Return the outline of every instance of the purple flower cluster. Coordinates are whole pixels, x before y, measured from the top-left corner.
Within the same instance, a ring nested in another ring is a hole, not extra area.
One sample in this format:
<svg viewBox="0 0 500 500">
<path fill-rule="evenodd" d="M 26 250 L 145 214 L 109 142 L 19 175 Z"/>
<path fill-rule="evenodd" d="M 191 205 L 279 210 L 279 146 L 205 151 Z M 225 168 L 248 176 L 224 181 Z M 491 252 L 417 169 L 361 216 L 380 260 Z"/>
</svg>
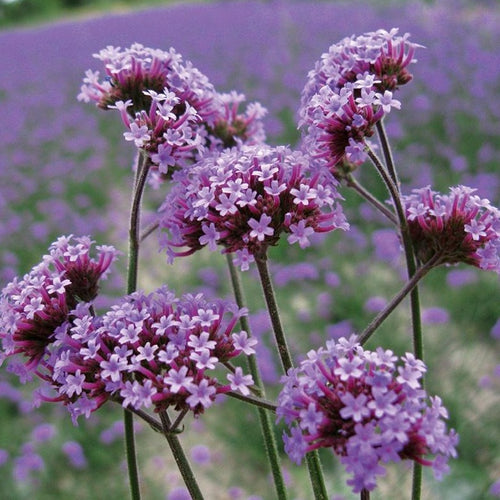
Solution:
<svg viewBox="0 0 500 500">
<path fill-rule="evenodd" d="M 399 86 L 409 82 L 412 77 L 406 68 L 412 61 L 416 45 L 408 42 L 409 35 L 397 36 L 398 29 L 394 28 L 389 32 L 382 30 L 344 39 L 330 47 L 328 53 L 324 53 L 313 70 L 309 72 L 309 78 L 302 92 L 299 126 L 305 130 L 304 147 L 331 168 L 334 173 L 340 175 L 338 169 L 343 163 L 345 168 L 351 169 L 366 159 L 365 140 L 374 134 L 374 125 L 394 108 L 400 109 L 401 103 L 393 97 L 393 93 Z"/>
<path fill-rule="evenodd" d="M 61 237 L 51 245 L 49 254 L 44 256 L 43 260 L 21 279 L 15 279 L 4 288 L 0 297 L 0 335 L 5 356 L 21 353 L 28 358 L 26 369 L 35 370 L 40 362 L 48 356 L 47 347 L 54 342 L 60 329 L 68 323 L 72 310 L 81 302 L 89 303 L 97 297 L 99 279 L 105 278 L 111 264 L 117 258 L 117 251 L 111 246 L 97 246 L 97 259 L 90 256 L 91 249 L 94 242 L 89 237 L 75 237 L 71 235 Z"/>
<path fill-rule="evenodd" d="M 21 280 L 15 280 L 4 289 L 0 301 L 0 336 L 3 348 L 2 360 L 15 354 L 29 358 L 24 366 L 12 358 L 10 367 L 24 382 L 34 373 L 47 384 L 37 394 L 37 401 L 63 402 L 71 413 L 74 421 L 81 415 L 88 416 L 110 399 L 120 402 L 124 407 L 138 408 L 154 406 L 157 411 L 171 406 L 180 411 L 192 411 L 197 416 L 212 404 L 217 394 L 235 390 L 247 395 L 253 383 L 252 376 L 244 374 L 241 368 L 229 365 L 229 361 L 241 354 L 250 355 L 256 342 L 245 331 L 231 333 L 240 316 L 247 313 L 224 301 L 209 302 L 201 295 L 187 295 L 179 299 L 165 287 L 149 295 L 138 292 L 126 297 L 103 316 L 96 316 L 92 304 L 98 290 L 97 281 L 105 275 L 117 252 L 111 247 L 98 247 L 99 256 L 97 261 L 88 255 L 93 241 L 86 237 L 76 238 L 60 237 L 51 247 L 51 252 Z M 225 384 L 218 382 L 213 370 L 224 364 L 230 371 Z"/>
<path fill-rule="evenodd" d="M 427 398 L 425 391 L 421 388 L 420 379 L 426 370 L 424 363 L 408 353 L 401 358 L 402 363 L 397 364 L 398 359 L 392 351 L 379 348 L 374 352 L 363 349 L 354 336 L 333 341 L 327 342 L 326 347 L 310 352 L 298 368 L 292 369 L 284 379 L 284 386 L 278 400 L 278 420 L 284 419 L 289 428 L 289 433 L 284 433 L 285 449 L 292 460 L 299 463 L 307 452 L 323 447 L 330 448 L 338 455 L 346 470 L 352 476 L 347 482 L 355 492 L 376 488 L 377 477 L 384 475 L 386 463 L 409 459 L 433 468 L 436 478 L 448 471 L 447 458 L 456 456 L 455 447 L 459 438 L 453 430 L 447 431 L 444 421 L 447 417 L 447 411 L 441 404 L 440 397 Z"/>
<path fill-rule="evenodd" d="M 309 238 L 315 233 L 321 233 L 338 229 L 349 229 L 341 208 L 337 201 L 340 197 L 336 189 L 337 182 L 326 169 L 312 170 L 307 157 L 285 147 L 249 146 L 223 152 L 219 155 L 207 158 L 188 171 L 180 172 L 160 211 L 160 225 L 169 231 L 162 243 L 171 259 L 177 256 L 188 255 L 208 244 L 209 250 L 215 250 L 218 244 L 222 245 L 225 253 L 236 252 L 236 263 L 245 271 L 255 258 L 263 258 L 269 246 L 277 244 L 282 232 L 289 233 L 288 242 L 304 248 L 310 245 Z M 188 247 L 186 251 L 175 251 L 179 247 Z"/>
<path fill-rule="evenodd" d="M 451 186 L 449 195 L 443 195 L 431 190 L 429 186 L 419 189 L 414 189 L 411 194 L 402 197 L 413 243 L 417 255 L 421 261 L 425 262 L 434 257 L 439 257 L 439 264 L 456 264 L 461 262 L 487 270 L 492 270 L 500 274 L 500 211 L 487 200 L 474 194 L 476 190 L 465 186 Z"/>
<path fill-rule="evenodd" d="M 127 129 L 123 137 L 149 154 L 151 160 L 161 174 L 167 174 L 170 167 L 181 167 L 194 161 L 207 150 L 217 150 L 238 145 L 243 142 L 251 144 L 263 142 L 265 135 L 261 119 L 267 112 L 257 103 L 249 104 L 243 114 L 238 112 L 239 105 L 245 100 L 244 95 L 233 92 L 225 94 L 218 93 L 205 75 L 189 62 L 184 63 L 181 56 L 172 48 L 167 51 L 148 48 L 136 43 L 123 50 L 118 47 L 110 46 L 93 55 L 104 63 L 106 76 L 101 82 L 99 71 L 87 71 L 78 99 L 87 102 L 94 101 L 103 109 L 117 109 Z"/>
<path fill-rule="evenodd" d="M 239 310 L 231 303 L 223 301 L 208 301 L 202 294 L 185 296 L 178 298 L 165 286 L 148 295 L 138 292 L 126 297 L 102 317 L 102 325 L 97 331 L 96 344 L 91 353 L 86 354 L 87 359 L 99 365 L 100 377 L 106 385 L 106 390 L 120 399 L 124 407 L 140 408 L 153 406 L 157 411 L 172 407 L 180 411 L 192 411 L 196 416 L 212 405 L 217 395 L 233 390 L 248 394 L 253 381 L 251 375 L 244 375 L 241 367 L 231 368 L 229 362 L 241 354 L 253 354 L 256 342 L 244 331 L 231 333 L 244 310 Z M 223 365 L 230 368 L 225 385 L 217 380 L 214 370 Z"/>
</svg>

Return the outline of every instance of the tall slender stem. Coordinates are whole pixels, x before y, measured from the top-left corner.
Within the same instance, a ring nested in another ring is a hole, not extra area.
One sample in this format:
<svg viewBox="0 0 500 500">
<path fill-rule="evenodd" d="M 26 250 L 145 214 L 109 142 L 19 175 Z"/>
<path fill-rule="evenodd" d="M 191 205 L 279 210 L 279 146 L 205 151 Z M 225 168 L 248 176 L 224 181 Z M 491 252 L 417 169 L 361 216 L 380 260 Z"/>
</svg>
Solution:
<svg viewBox="0 0 500 500">
<path fill-rule="evenodd" d="M 370 500 L 370 492 L 368 490 L 364 489 L 362 489 L 360 493 L 360 500 Z"/>
<path fill-rule="evenodd" d="M 131 205 L 129 223 L 129 246 L 128 259 L 127 282 L 127 294 L 133 293 L 137 287 L 139 245 L 140 207 L 145 184 L 149 168 L 149 158 L 145 155 L 139 154 L 137 169 L 135 174 Z M 133 424 L 133 413 L 125 409 L 123 414 L 124 422 L 124 436 L 131 496 L 133 500 L 140 500 L 141 496 L 136 452 L 134 431 Z"/>
<path fill-rule="evenodd" d="M 272 282 L 269 272 L 266 258 L 256 258 L 256 262 L 260 278 L 262 289 L 271 321 L 280 359 L 285 373 L 287 373 L 289 369 L 293 367 L 293 363 L 281 322 L 278 306 L 276 300 Z"/>
<path fill-rule="evenodd" d="M 399 190 L 400 185 L 392 153 L 383 122 L 383 120 L 379 120 L 376 124 L 378 135 L 382 149 L 387 169 L 392 180 L 398 189 Z"/>
<path fill-rule="evenodd" d="M 391 195 L 399 221 L 400 231 L 406 262 L 408 277 L 410 280 L 417 271 L 416 261 L 407 221 L 399 193 L 399 189 L 388 174 L 382 163 L 372 150 L 368 149 L 368 153 L 377 170 L 384 180 Z M 415 286 L 411 292 L 410 299 L 410 305 L 412 322 L 413 342 L 414 355 L 422 361 L 424 356 L 423 349 L 423 342 L 422 327 L 420 309 L 420 302 L 418 288 Z"/>
<path fill-rule="evenodd" d="M 281 362 L 285 373 L 294 366 L 281 322 L 279 311 L 267 263 L 267 257 L 256 257 L 256 261 L 264 296 L 270 317 L 277 346 Z M 317 450 L 306 454 L 306 459 L 311 483 L 313 490 L 315 500 L 327 500 L 328 496 L 324 480 L 321 464 Z"/>
<path fill-rule="evenodd" d="M 138 265 L 140 238 L 139 232 L 140 230 L 140 213 L 143 194 L 146 181 L 150 166 L 149 159 L 146 155 L 140 155 L 138 164 L 134 181 L 134 186 L 131 203 L 129 227 L 129 244 L 128 261 L 127 284 L 127 294 L 133 293 L 137 287 Z"/>
<path fill-rule="evenodd" d="M 271 469 L 275 486 L 277 497 L 284 500 L 288 497 L 284 480 L 282 473 L 280 459 L 275 436 L 270 416 L 268 412 L 262 407 L 258 407 L 258 413 L 267 454 Z M 227 262 L 230 274 L 233 291 L 237 305 L 240 309 L 246 306 L 246 301 L 238 272 L 234 265 L 231 255 L 227 254 Z M 249 369 L 260 396 L 265 398 L 265 390 L 260 372 L 255 355 L 251 354 L 248 358 Z M 251 335 L 249 322 L 247 316 L 242 316 L 240 319 L 241 328 Z"/>
<path fill-rule="evenodd" d="M 366 343 L 368 339 L 408 294 L 413 291 L 422 278 L 433 268 L 439 263 L 440 255 L 436 255 L 417 270 L 413 276 L 407 281 L 403 287 L 392 299 L 386 306 L 370 323 L 359 336 L 359 342 L 362 344 Z"/>
<path fill-rule="evenodd" d="M 407 226 L 406 220 L 403 208 L 401 204 L 398 186 L 394 182 L 391 176 L 390 176 L 382 162 L 374 152 L 368 147 L 368 155 L 370 159 L 374 165 L 377 171 L 382 178 L 390 194 L 395 207 L 396 212 L 400 226 Z M 403 227 L 400 228 L 403 230 Z"/>
<path fill-rule="evenodd" d="M 389 143 L 382 122 L 377 128 L 389 174 L 390 182 L 386 182 L 388 188 L 394 202 L 400 225 L 400 230 L 406 261 L 408 276 L 410 280 L 416 272 L 416 260 L 407 222 L 400 198 L 399 189 L 399 183 Z M 412 323 L 413 348 L 415 356 L 422 361 L 424 357 L 422 326 L 420 310 L 420 301 L 418 288 L 416 285 L 411 292 L 410 299 L 410 304 Z M 412 495 L 412 500 L 421 500 L 422 465 L 414 461 L 413 470 Z M 379 165 L 375 164 L 377 169 L 384 178 L 385 169 L 378 161 Z M 370 150 L 369 155 L 374 162 L 379 160 Z M 421 381 L 422 389 L 424 385 L 423 377 Z"/>
<path fill-rule="evenodd" d="M 125 445 L 127 461 L 131 498 L 134 500 L 140 500 L 141 497 L 138 470 L 133 423 L 133 414 L 124 408 L 123 412 Z"/>
<path fill-rule="evenodd" d="M 160 417 L 163 427 L 163 433 L 170 447 L 174 458 L 188 490 L 191 496 L 192 500 L 203 500 L 203 496 L 195 478 L 194 474 L 177 435 L 172 430 L 172 423 L 166 411 L 160 411 Z"/>
<path fill-rule="evenodd" d="M 357 181 L 350 173 L 346 180 L 347 186 L 355 190 L 359 195 L 365 199 L 388 219 L 391 223 L 396 224 L 398 223 L 397 219 L 393 213 L 360 184 Z"/>
<path fill-rule="evenodd" d="M 421 497 L 422 472 L 422 465 L 414 461 L 413 467 L 412 484 L 412 500 L 419 500 Z"/>
</svg>

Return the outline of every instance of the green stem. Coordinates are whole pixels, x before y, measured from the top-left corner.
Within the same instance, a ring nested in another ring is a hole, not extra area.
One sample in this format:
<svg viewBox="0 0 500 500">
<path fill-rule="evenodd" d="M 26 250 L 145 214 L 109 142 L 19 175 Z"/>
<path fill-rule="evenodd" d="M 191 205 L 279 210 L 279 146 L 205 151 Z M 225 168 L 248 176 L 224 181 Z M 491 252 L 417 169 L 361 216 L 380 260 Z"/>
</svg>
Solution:
<svg viewBox="0 0 500 500">
<path fill-rule="evenodd" d="M 398 186 L 394 182 L 391 176 L 390 176 L 382 162 L 374 152 L 368 147 L 367 151 L 370 159 L 374 165 L 377 171 L 382 178 L 390 194 L 395 207 L 396 212 L 401 230 L 403 230 L 403 227 L 407 227 L 406 217 L 401 203 Z"/>
<path fill-rule="evenodd" d="M 127 284 L 127 295 L 135 292 L 137 288 L 138 265 L 140 238 L 139 234 L 140 224 L 140 213 L 142 198 L 146 181 L 150 166 L 149 159 L 146 155 L 141 155 L 139 161 L 134 182 L 134 187 L 131 204 L 129 228 L 129 246 L 128 261 Z"/>
<path fill-rule="evenodd" d="M 255 257 L 256 262 L 260 278 L 262 289 L 269 314 L 277 346 L 280 359 L 285 373 L 287 373 L 289 369 L 293 367 L 292 359 L 281 322 L 278 306 L 276 300 L 272 282 L 269 272 L 266 258 Z"/>
<path fill-rule="evenodd" d="M 361 344 L 365 344 L 370 337 L 401 302 L 407 295 L 415 289 L 422 278 L 433 268 L 440 264 L 440 255 L 436 255 L 418 269 L 413 275 L 405 284 L 402 289 L 398 292 L 386 306 L 370 323 L 359 336 L 358 339 Z"/>
<path fill-rule="evenodd" d="M 281 463 L 274 432 L 271 417 L 262 404 L 259 404 L 258 409 L 259 418 L 267 455 L 274 481 L 277 498 L 285 500 L 288 496 L 281 468 Z M 234 265 L 231 255 L 227 254 L 227 262 L 229 270 L 234 294 L 237 305 L 240 309 L 245 307 L 246 303 L 239 274 Z M 255 355 L 251 354 L 248 358 L 249 369 L 260 397 L 265 398 L 265 391 L 260 372 Z M 242 316 L 240 319 L 241 328 L 251 335 L 250 325 L 247 316 Z M 234 397 L 239 397 L 240 395 L 236 393 L 230 393 Z M 245 400 L 258 398 L 251 398 L 247 396 Z M 273 411 L 276 410 L 274 405 Z"/>
<path fill-rule="evenodd" d="M 405 254 L 408 277 L 410 281 L 417 271 L 415 255 L 406 218 L 399 193 L 399 183 L 396 172 L 389 143 L 386 136 L 384 127 L 381 123 L 378 127 L 379 136 L 381 141 L 385 159 L 388 167 L 390 182 L 386 182 L 388 188 L 390 192 L 395 206 L 399 221 L 401 237 Z M 416 357 L 423 361 L 424 357 L 423 339 L 419 292 L 416 285 L 411 292 L 410 299 L 410 304 L 412 323 L 413 350 Z M 412 489 L 412 500 L 420 500 L 421 496 L 422 472 L 420 463 L 414 462 L 414 467 Z M 374 153 L 369 150 L 369 156 L 374 162 L 377 169 L 383 177 L 386 171 Z M 422 376 L 421 383 L 423 389 L 424 387 L 424 378 Z"/>
<path fill-rule="evenodd" d="M 399 192 L 400 184 L 394 162 L 392 153 L 383 122 L 383 120 L 379 120 L 376 125 L 377 130 L 385 161 L 389 174 Z"/>
<path fill-rule="evenodd" d="M 133 414 L 125 409 L 123 414 L 124 420 L 124 425 L 125 445 L 128 469 L 129 481 L 131 497 L 134 500 L 140 500 L 141 496 L 136 455 L 135 441 L 133 423 Z"/>
<path fill-rule="evenodd" d="M 355 190 L 359 195 L 365 199 L 388 219 L 393 224 L 397 225 L 398 223 L 397 219 L 393 212 L 390 210 L 361 185 L 357 181 L 350 173 L 346 178 L 346 182 L 347 186 Z"/>
<path fill-rule="evenodd" d="M 135 291 L 137 286 L 139 243 L 140 209 L 143 192 L 149 168 L 148 156 L 139 154 L 139 158 L 134 181 L 129 223 L 129 246 L 128 259 L 127 282 L 127 294 L 131 294 Z M 132 500 L 140 500 L 141 496 L 136 452 L 134 431 L 133 424 L 133 414 L 125 408 L 123 415 L 124 421 L 124 433 L 126 454 L 127 458 L 129 482 Z"/>
<path fill-rule="evenodd" d="M 189 462 L 176 433 L 172 432 L 172 423 L 166 411 L 161 411 L 160 416 L 163 427 L 163 433 L 170 447 L 174 458 L 188 490 L 191 496 L 192 500 L 203 500 L 203 496 L 200 490 Z"/>
<path fill-rule="evenodd" d="M 281 322 L 279 311 L 267 263 L 267 258 L 265 257 L 256 257 L 256 262 L 263 292 L 270 318 L 281 362 L 286 374 L 293 365 L 292 359 Z M 327 500 L 328 496 L 324 480 L 321 464 L 317 450 L 306 454 L 306 458 L 310 479 L 312 486 L 315 500 Z"/>
<path fill-rule="evenodd" d="M 414 461 L 413 467 L 412 486 L 412 500 L 419 500 L 421 497 L 422 472 L 422 465 Z"/>
<path fill-rule="evenodd" d="M 276 412 L 277 405 L 271 401 L 259 397 L 248 395 L 244 395 L 238 392 L 230 391 L 225 393 L 226 395 L 242 401 L 262 409 L 268 410 L 272 412 Z"/>
</svg>

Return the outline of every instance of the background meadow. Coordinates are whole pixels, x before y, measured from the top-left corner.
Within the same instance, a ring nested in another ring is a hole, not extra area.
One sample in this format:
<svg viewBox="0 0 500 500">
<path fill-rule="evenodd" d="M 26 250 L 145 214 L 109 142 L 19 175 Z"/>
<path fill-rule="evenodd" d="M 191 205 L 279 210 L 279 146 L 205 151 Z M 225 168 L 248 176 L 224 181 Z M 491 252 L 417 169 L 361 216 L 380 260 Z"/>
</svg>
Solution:
<svg viewBox="0 0 500 500">
<path fill-rule="evenodd" d="M 499 151 L 500 147 L 500 8 L 498 2 L 302 2 L 273 0 L 177 4 L 75 19 L 38 26 L 4 29 L 0 34 L 0 281 L 1 287 L 36 264 L 54 239 L 61 234 L 90 235 L 100 244 L 112 244 L 126 252 L 127 217 L 134 147 L 124 141 L 119 117 L 76 101 L 85 69 L 102 69 L 91 55 L 108 45 L 125 47 L 134 42 L 163 49 L 172 46 L 207 75 L 219 90 L 244 92 L 248 101 L 260 101 L 270 112 L 265 120 L 269 144 L 297 143 L 296 112 L 308 70 L 329 46 L 346 36 L 395 26 L 426 47 L 417 51 L 418 63 L 411 67 L 415 79 L 398 93 L 403 108 L 390 114 L 386 124 L 405 191 L 428 184 L 441 191 L 460 182 L 477 188 L 480 195 L 500 205 Z M 428 392 L 440 395 L 450 412 L 450 425 L 460 433 L 459 458 L 451 462 L 451 472 L 441 484 L 426 476 L 423 499 L 481 500 L 495 497 L 495 483 L 500 480 L 500 298 L 498 276 L 462 266 L 433 271 L 423 282 L 422 293 Z M 329 339 L 362 330 L 378 310 L 400 288 L 405 269 L 396 236 L 372 209 L 344 188 L 344 206 L 352 231 L 322 238 L 306 250 L 281 244 L 271 251 L 271 265 L 290 345 L 297 360 Z M 2 368 L 0 375 L 0 499 L 127 498 L 120 408 L 108 405 L 75 428 L 65 410 L 48 404 L 33 410 L 30 391 Z M 232 400 L 222 402 L 197 421 L 189 421 L 182 438 L 208 499 L 273 498 L 255 410 Z M 201 290 L 212 296 L 231 295 L 222 255 L 204 250 L 171 266 L 157 253 L 155 236 L 146 244 L 139 285 L 148 291 L 165 282 L 179 294 Z M 184 499 L 181 480 L 170 458 L 168 446 L 144 425 L 138 425 L 138 449 L 145 499 Z M 258 355 L 265 379 L 275 396 L 280 376 L 257 281 L 251 270 L 244 277 L 247 297 L 251 298 L 251 324 L 260 342 Z M 369 347 L 385 346 L 400 355 L 411 349 L 407 303 L 402 306 L 369 342 Z M 371 498 L 402 499 L 412 475 L 404 466 L 391 466 L 388 476 Z M 339 498 L 352 499 L 338 462 L 326 452 L 323 456 L 330 491 Z M 310 498 L 306 469 L 283 459 L 294 500 Z M 98 306 L 104 308 L 125 290 L 123 257 L 108 281 Z M 358 170 L 357 177 L 383 199 L 388 196 L 368 164 Z M 146 221 L 166 193 L 149 189 Z"/>
</svg>

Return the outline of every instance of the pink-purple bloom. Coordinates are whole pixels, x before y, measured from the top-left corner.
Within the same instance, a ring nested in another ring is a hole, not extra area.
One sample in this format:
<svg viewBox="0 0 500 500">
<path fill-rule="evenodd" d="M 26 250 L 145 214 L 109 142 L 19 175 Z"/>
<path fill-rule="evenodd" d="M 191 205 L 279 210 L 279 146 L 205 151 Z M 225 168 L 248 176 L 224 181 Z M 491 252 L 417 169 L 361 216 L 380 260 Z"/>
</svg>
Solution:
<svg viewBox="0 0 500 500">
<path fill-rule="evenodd" d="M 449 194 L 441 194 L 434 191 L 428 186 L 420 189 L 414 189 L 411 194 L 402 197 L 413 243 L 417 256 L 423 263 L 432 258 L 438 259 L 436 264 L 456 264 L 462 262 L 486 270 L 493 270 L 500 275 L 500 210 L 493 206 L 489 201 L 474 194 L 476 190 L 468 187 L 459 185 L 451 188 Z"/>
<path fill-rule="evenodd" d="M 48 356 L 47 347 L 56 340 L 58 331 L 71 321 L 70 316 L 79 303 L 90 303 L 96 298 L 99 288 L 99 280 L 105 278 L 111 264 L 117 258 L 117 252 L 112 246 L 96 246 L 97 257 L 91 257 L 93 241 L 88 237 L 75 237 L 72 235 L 59 237 L 49 248 L 49 254 L 44 256 L 42 262 L 21 278 L 16 278 L 3 289 L 0 299 L 0 336 L 3 348 L 2 357 L 20 354 L 29 359 L 25 367 L 29 370 L 34 370 L 40 362 Z"/>
<path fill-rule="evenodd" d="M 102 379 L 105 383 L 108 391 L 121 401 L 124 407 L 141 408 L 154 407 L 157 412 L 173 406 L 178 411 L 191 410 L 196 416 L 212 405 L 217 394 L 235 390 L 247 394 L 253 383 L 252 376 L 241 374 L 241 369 L 227 375 L 227 383 L 219 382 L 214 371 L 242 353 L 249 354 L 255 352 L 243 341 L 248 337 L 242 332 L 232 333 L 239 318 L 245 311 L 237 309 L 233 304 L 223 301 L 209 301 L 201 295 L 188 295 L 178 298 L 165 286 L 148 295 L 138 292 L 126 297 L 102 317 L 102 325 L 98 331 L 101 348 L 92 358 L 99 363 Z M 132 339 L 129 334 L 131 328 L 135 333 Z"/>
<path fill-rule="evenodd" d="M 304 130 L 303 146 L 314 157 L 328 166 L 336 176 L 341 176 L 343 168 L 350 170 L 365 161 L 367 140 L 374 132 L 374 125 L 393 109 L 400 109 L 402 103 L 394 97 L 394 92 L 399 86 L 409 82 L 412 77 L 407 68 L 414 60 L 413 55 L 417 45 L 408 42 L 409 35 L 399 36 L 397 28 L 390 31 L 380 30 L 355 37 L 345 38 L 338 43 L 331 46 L 328 52 L 323 54 L 313 70 L 309 72 L 308 80 L 302 92 L 299 126 Z"/>
<path fill-rule="evenodd" d="M 236 93 L 218 93 L 207 77 L 172 48 L 167 51 L 145 47 L 137 42 L 127 49 L 110 46 L 93 55 L 104 63 L 106 76 L 101 81 L 99 71 L 87 71 L 78 99 L 87 102 L 94 101 L 101 109 L 114 109 L 118 111 L 127 130 L 124 134 L 125 140 L 133 142 L 136 147 L 146 152 L 159 174 L 166 175 L 174 168 L 191 164 L 208 151 L 218 150 L 243 144 L 256 144 L 266 140 L 262 120 L 267 111 L 258 103 L 249 103 L 242 114 L 238 108 L 245 100 L 245 95 Z"/>
<path fill-rule="evenodd" d="M 448 414 L 439 397 L 428 397 L 421 386 L 420 380 L 426 370 L 424 363 L 408 353 L 399 360 L 392 351 L 379 348 L 373 352 L 364 349 L 353 337 L 327 342 L 325 347 L 309 352 L 298 368 L 291 369 L 283 379 L 284 386 L 278 398 L 277 420 L 283 419 L 289 428 L 284 434 L 285 450 L 294 462 L 299 463 L 307 452 L 323 447 L 332 449 L 339 457 L 350 477 L 347 482 L 355 492 L 375 489 L 378 477 L 385 474 L 385 464 L 408 459 L 433 468 L 436 477 L 440 478 L 448 470 L 447 459 L 456 456 L 457 434 L 452 430 L 448 431 L 445 424 Z"/>
<path fill-rule="evenodd" d="M 191 411 L 197 416 L 213 404 L 216 396 L 233 390 L 247 395 L 253 385 L 253 377 L 244 374 L 240 366 L 230 370 L 225 384 L 217 379 L 215 370 L 241 354 L 253 354 L 256 341 L 243 332 L 232 332 L 243 311 L 227 301 L 207 301 L 202 294 L 178 297 L 164 286 L 148 295 L 139 291 L 125 297 L 102 316 L 95 316 L 89 304 L 81 303 L 67 314 L 65 320 L 55 330 L 39 361 L 36 373 L 45 383 L 37 393 L 37 401 L 62 402 L 71 414 L 74 422 L 82 415 L 88 417 L 110 399 L 132 409 L 153 408 L 158 411 L 171 407 L 180 411 Z"/>
<path fill-rule="evenodd" d="M 309 247 L 311 234 L 349 228 L 337 199 L 341 198 L 336 189 L 337 183 L 326 169 L 311 169 L 307 157 L 298 152 L 293 152 L 285 147 L 254 146 L 224 151 L 218 155 L 207 158 L 188 171 L 180 172 L 176 177 L 176 182 L 160 210 L 160 226 L 168 231 L 162 242 L 171 258 L 191 254 L 206 245 L 213 251 L 220 244 L 225 252 L 236 252 L 236 263 L 244 270 L 256 258 L 264 257 L 269 246 L 276 245 L 282 232 L 288 233 L 288 240 L 291 244 L 298 243 L 301 248 Z"/>
</svg>

